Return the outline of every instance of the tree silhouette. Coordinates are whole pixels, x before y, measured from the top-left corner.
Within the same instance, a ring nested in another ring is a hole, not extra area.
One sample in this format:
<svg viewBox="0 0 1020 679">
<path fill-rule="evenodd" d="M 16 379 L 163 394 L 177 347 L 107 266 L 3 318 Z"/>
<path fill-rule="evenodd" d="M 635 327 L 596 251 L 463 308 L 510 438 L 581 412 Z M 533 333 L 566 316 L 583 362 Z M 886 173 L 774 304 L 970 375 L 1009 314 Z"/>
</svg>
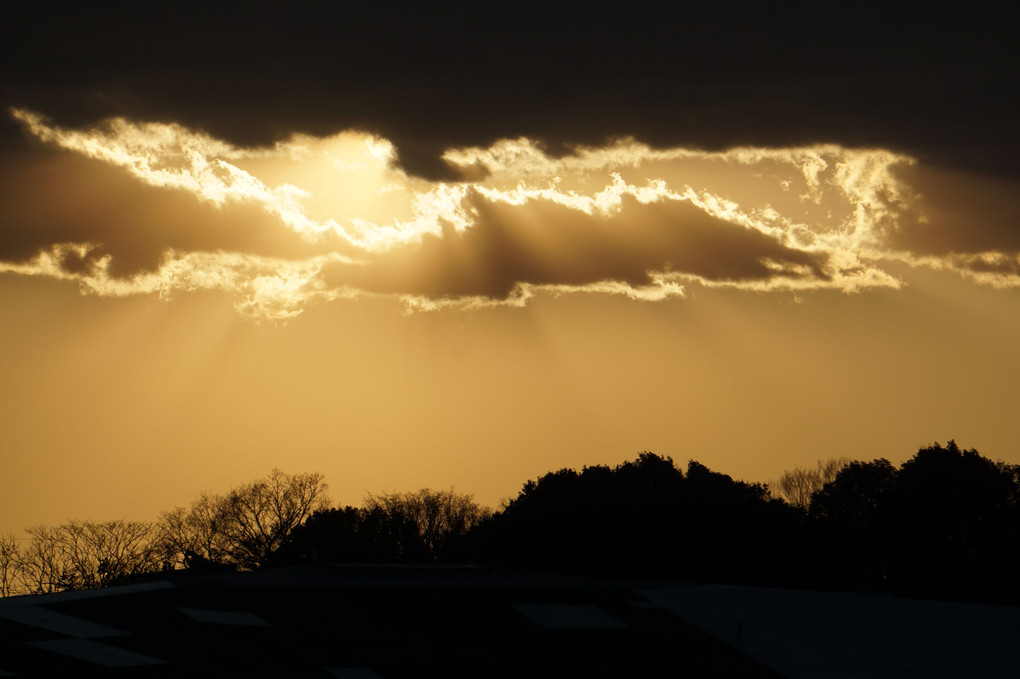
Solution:
<svg viewBox="0 0 1020 679">
<path fill-rule="evenodd" d="M 478 528 L 478 543 L 481 555 L 488 561 L 613 575 L 756 580 L 761 573 L 778 570 L 765 558 L 789 540 L 788 533 L 797 527 L 792 508 L 770 498 L 764 485 L 742 483 L 691 460 L 686 475 L 669 459 L 643 452 L 637 459 L 611 468 L 604 466 L 586 467 L 580 472 L 564 469 L 528 482 L 503 511 Z M 765 568 L 751 569 L 749 563 L 762 563 Z"/>
<path fill-rule="evenodd" d="M 76 583 L 58 529 L 42 526 L 34 526 L 25 530 L 31 538 L 22 552 L 19 563 L 20 567 L 18 575 L 23 591 L 33 594 L 51 593 L 74 588 Z"/>
<path fill-rule="evenodd" d="M 274 564 L 294 563 L 310 560 L 360 562 L 401 561 L 431 561 L 452 558 L 470 559 L 470 550 L 462 541 L 471 529 L 492 513 L 475 502 L 470 494 L 422 489 L 414 492 L 368 495 L 363 508 L 348 507 L 316 511 L 292 533 L 270 562 Z"/>
<path fill-rule="evenodd" d="M 354 561 L 373 561 L 372 547 L 378 544 L 375 538 L 362 531 L 363 511 L 355 507 L 347 506 L 342 508 L 327 508 L 314 512 L 299 526 L 294 529 L 277 552 L 271 558 L 271 565 L 283 565 L 311 561 L 333 562 Z"/>
<path fill-rule="evenodd" d="M 897 469 L 886 459 L 878 459 L 871 462 L 854 461 L 839 471 L 835 478 L 813 495 L 810 507 L 812 549 L 807 553 L 813 562 L 815 580 L 823 584 L 838 584 L 855 587 L 880 588 L 888 586 L 887 578 L 889 551 L 889 528 L 885 514 L 885 502 L 897 476 Z"/>
<path fill-rule="evenodd" d="M 1015 574 L 1020 568 L 1020 471 L 1017 466 L 991 461 L 974 450 L 961 450 L 952 439 L 945 447 L 936 444 L 921 449 L 897 470 L 887 459 L 851 463 L 813 497 L 810 508 L 812 553 L 817 574 L 816 582 L 825 586 L 878 588 L 919 595 L 1020 602 Z"/>
<path fill-rule="evenodd" d="M 730 476 L 712 471 L 692 460 L 688 465 L 686 494 L 683 515 L 692 558 L 687 569 L 688 576 L 703 580 L 777 584 L 797 582 L 802 564 L 798 554 L 803 547 L 799 511 L 772 497 L 766 485 L 733 480 Z"/>
<path fill-rule="evenodd" d="M 18 591 L 17 578 L 20 568 L 21 554 L 16 540 L 13 535 L 1 535 L 0 540 L 0 597 L 10 596 Z"/>
<path fill-rule="evenodd" d="M 347 506 L 317 511 L 293 531 L 281 547 L 270 559 L 271 565 L 282 565 L 312 561 L 347 562 L 395 562 L 405 560 L 419 560 L 423 558 L 417 525 L 406 517 L 389 514 L 379 507 L 371 510 Z"/>
<path fill-rule="evenodd" d="M 938 590 L 954 593 L 987 589 L 1014 579 L 1020 565 L 1017 556 L 1016 469 L 983 457 L 974 450 L 961 450 L 952 439 L 945 448 L 937 444 L 919 450 L 916 456 L 902 465 L 887 496 L 887 519 L 892 533 L 890 575 L 896 586 L 904 590 L 923 592 Z"/>
<path fill-rule="evenodd" d="M 849 458 L 841 457 L 839 458 L 830 458 L 824 461 L 819 460 L 816 467 L 812 469 L 795 468 L 785 472 L 770 486 L 777 497 L 784 500 L 791 505 L 806 511 L 811 503 L 812 496 L 819 491 L 828 483 L 834 480 L 837 474 L 851 462 Z"/>
<path fill-rule="evenodd" d="M 370 516 L 375 512 L 380 513 L 389 519 L 390 525 L 401 527 L 401 539 L 402 555 L 433 560 L 440 558 L 452 540 L 467 533 L 470 529 L 489 515 L 489 511 L 474 502 L 472 495 L 455 493 L 452 488 L 447 491 L 437 491 L 424 488 L 414 492 L 368 495 L 365 502 L 365 510 Z"/>
<path fill-rule="evenodd" d="M 281 546 L 287 535 L 315 511 L 328 506 L 327 487 L 323 475 L 315 473 L 288 475 L 275 468 L 269 476 L 233 489 L 221 500 L 218 518 L 225 539 L 226 549 L 232 561 L 244 568 L 257 568 L 264 564 L 273 551 Z"/>
<path fill-rule="evenodd" d="M 275 468 L 269 476 L 234 488 L 223 496 L 204 493 L 193 502 L 189 510 L 179 507 L 161 515 L 160 522 L 165 558 L 169 565 L 191 568 L 230 564 L 250 569 L 264 565 L 271 554 L 282 545 L 287 536 L 313 513 L 328 506 L 327 487 L 323 475 L 316 473 L 288 475 Z"/>
<path fill-rule="evenodd" d="M 224 519 L 222 511 L 223 497 L 203 492 L 191 505 L 189 509 L 180 506 L 161 514 L 159 521 L 161 542 L 165 567 L 171 569 L 179 567 L 188 568 L 205 568 L 215 565 L 225 565 L 229 558 L 229 547 L 224 529 Z"/>
<path fill-rule="evenodd" d="M 160 548 L 158 543 L 156 527 L 152 523 L 117 520 L 102 522 L 73 520 L 56 527 L 35 526 L 26 530 L 30 537 L 26 547 L 16 553 L 14 577 L 8 595 L 15 589 L 31 593 L 48 593 L 65 590 L 97 588 L 123 582 L 133 576 L 158 570 L 160 563 Z"/>
<path fill-rule="evenodd" d="M 160 563 L 155 526 L 147 522 L 129 522 L 122 519 L 104 522 L 84 521 L 71 521 L 58 527 L 56 532 L 71 580 L 70 589 L 85 589 L 108 586 L 125 580 L 131 576 L 154 571 L 158 569 Z"/>
<path fill-rule="evenodd" d="M 161 568 L 239 567 L 249 569 L 313 560 L 360 562 L 459 560 L 615 576 L 852 589 L 877 589 L 919 595 L 1020 603 L 1020 466 L 990 460 L 951 441 L 922 448 L 899 468 L 886 460 L 822 463 L 810 473 L 783 475 L 797 481 L 776 500 L 765 485 L 740 481 L 690 460 L 684 472 L 669 458 L 646 452 L 614 467 L 602 465 L 554 471 L 530 481 L 495 514 L 475 503 L 471 495 L 429 489 L 367 496 L 363 507 L 329 508 L 323 475 L 273 473 L 220 495 L 204 493 L 189 506 L 162 513 L 158 524 L 123 521 L 70 521 L 57 527 L 33 526 L 22 546 L 12 536 L 0 537 L 0 596 L 107 586 Z M 803 493 L 816 487 L 806 502 Z"/>
</svg>

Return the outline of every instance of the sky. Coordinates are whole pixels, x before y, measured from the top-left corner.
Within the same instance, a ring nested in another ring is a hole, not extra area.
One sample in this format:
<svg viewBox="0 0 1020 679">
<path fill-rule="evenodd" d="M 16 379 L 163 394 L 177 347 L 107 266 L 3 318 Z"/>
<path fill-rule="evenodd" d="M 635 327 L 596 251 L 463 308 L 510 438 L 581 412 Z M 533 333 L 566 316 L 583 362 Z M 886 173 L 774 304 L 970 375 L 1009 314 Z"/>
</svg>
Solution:
<svg viewBox="0 0 1020 679">
<path fill-rule="evenodd" d="M 560 6 L 538 13 L 466 4 L 401 12 L 380 7 L 331 16 L 313 8 L 107 5 L 69 10 L 16 2 L 3 6 L 0 132 L 0 533 L 73 519 L 154 519 L 159 512 L 281 469 L 324 472 L 338 504 L 359 504 L 366 493 L 453 487 L 493 507 L 548 470 L 623 462 L 646 450 L 757 482 L 832 456 L 903 461 L 923 446 L 952 439 L 993 458 L 1020 463 L 1015 416 L 1020 403 L 1020 225 L 1012 10 L 1004 3 L 969 3 L 965 11 L 914 5 L 791 3 L 660 8 Z"/>
</svg>

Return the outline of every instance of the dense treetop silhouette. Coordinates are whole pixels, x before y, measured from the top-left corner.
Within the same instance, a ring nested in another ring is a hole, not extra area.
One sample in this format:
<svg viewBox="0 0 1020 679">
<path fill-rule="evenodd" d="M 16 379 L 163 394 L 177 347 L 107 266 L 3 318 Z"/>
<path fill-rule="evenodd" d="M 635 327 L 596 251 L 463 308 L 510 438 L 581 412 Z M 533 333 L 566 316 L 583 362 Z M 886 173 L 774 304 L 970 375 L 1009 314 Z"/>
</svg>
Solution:
<svg viewBox="0 0 1020 679">
<path fill-rule="evenodd" d="M 788 471 L 771 486 L 735 480 L 691 460 L 684 471 L 669 458 L 647 452 L 614 467 L 601 465 L 554 471 L 527 483 L 496 512 L 478 505 L 469 494 L 429 489 L 369 496 L 361 507 L 329 505 L 324 478 L 318 474 L 289 475 L 279 471 L 221 495 L 203 494 L 189 505 L 164 512 L 156 523 L 72 521 L 57 527 L 32 527 L 21 544 L 11 536 L 0 538 L 0 594 L 40 593 L 111 585 L 148 573 L 180 570 L 251 569 L 316 561 L 366 563 L 454 562 L 629 578 L 733 583 L 886 592 L 919 596 L 1020 604 L 1020 466 L 997 462 L 951 442 L 927 446 L 897 468 L 889 460 L 820 462 L 816 469 Z"/>
</svg>

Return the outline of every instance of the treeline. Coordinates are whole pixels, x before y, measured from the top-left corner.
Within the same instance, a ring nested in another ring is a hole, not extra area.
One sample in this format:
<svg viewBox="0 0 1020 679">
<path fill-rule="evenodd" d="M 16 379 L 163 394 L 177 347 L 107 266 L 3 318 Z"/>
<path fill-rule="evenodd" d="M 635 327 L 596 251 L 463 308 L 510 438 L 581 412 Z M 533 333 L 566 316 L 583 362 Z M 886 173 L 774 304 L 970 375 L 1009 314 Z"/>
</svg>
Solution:
<svg viewBox="0 0 1020 679">
<path fill-rule="evenodd" d="M 605 575 L 892 593 L 920 596 L 1020 604 L 1020 466 L 993 461 L 952 442 L 925 447 L 899 467 L 882 458 L 871 461 L 830 460 L 813 469 L 788 471 L 774 486 L 737 481 L 690 461 L 685 474 L 669 460 L 647 453 L 614 468 L 598 467 L 554 472 L 528 484 L 506 508 L 473 531 L 471 552 L 483 561 Z"/>
<path fill-rule="evenodd" d="M 986 459 L 974 450 L 962 450 L 951 440 L 946 447 L 936 445 L 923 449 L 897 469 L 886 459 L 850 462 L 835 478 L 813 495 L 807 510 L 807 542 L 811 547 L 813 569 L 825 585 L 895 591 L 907 594 L 1020 603 L 1020 467 Z"/>
<path fill-rule="evenodd" d="M 250 570 L 312 559 L 361 562 L 430 561 L 451 558 L 450 543 L 462 537 L 492 513 L 474 502 L 470 495 L 426 489 L 413 492 L 368 495 L 362 507 L 331 508 L 324 476 L 314 473 L 289 475 L 275 469 L 269 476 L 238 487 L 222 495 L 203 493 L 190 504 L 162 513 L 156 522 L 114 520 L 104 522 L 73 520 L 55 527 L 37 526 L 26 529 L 28 537 L 20 543 L 14 536 L 0 536 L 0 595 L 39 594 L 123 584 L 139 576 L 181 570 L 197 571 Z"/>
<path fill-rule="evenodd" d="M 102 522 L 74 520 L 56 527 L 37 526 L 27 529 L 28 539 L 23 545 L 13 536 L 0 537 L 0 591 L 1 595 L 48 593 L 121 584 L 141 575 L 180 569 L 252 569 L 264 566 L 269 556 L 277 551 L 291 532 L 316 512 L 328 508 L 327 487 L 322 474 L 289 475 L 275 469 L 269 476 L 238 487 L 223 495 L 204 493 L 187 508 L 181 506 L 162 514 L 157 522 L 132 522 L 121 520 Z"/>
<path fill-rule="evenodd" d="M 810 470 L 791 470 L 770 486 L 734 480 L 691 460 L 683 471 L 671 460 L 647 452 L 621 465 L 559 470 L 526 483 L 518 495 L 495 512 L 476 504 L 470 495 L 430 490 L 367 497 L 362 507 L 330 507 L 321 474 L 288 475 L 278 472 L 221 496 L 207 494 L 164 514 L 153 524 L 71 522 L 54 529 L 32 528 L 29 542 L 21 548 L 10 538 L 0 541 L 0 580 L 4 594 L 103 586 L 159 570 L 227 568 L 246 569 L 311 562 L 466 562 L 609 576 L 871 591 L 1020 604 L 1020 466 L 993 461 L 951 442 L 927 447 L 898 467 L 883 459 L 869 461 L 829 460 Z"/>
</svg>

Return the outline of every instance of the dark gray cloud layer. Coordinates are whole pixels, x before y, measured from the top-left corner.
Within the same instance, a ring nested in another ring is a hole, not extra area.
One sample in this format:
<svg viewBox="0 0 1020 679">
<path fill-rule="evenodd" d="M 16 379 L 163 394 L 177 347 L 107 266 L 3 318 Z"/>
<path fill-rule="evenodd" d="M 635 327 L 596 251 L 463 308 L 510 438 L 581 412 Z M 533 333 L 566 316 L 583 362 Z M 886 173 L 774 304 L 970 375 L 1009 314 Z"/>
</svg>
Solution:
<svg viewBox="0 0 1020 679">
<path fill-rule="evenodd" d="M 930 3 L 713 3 L 562 7 L 530 11 L 485 2 L 404 10 L 387 5 L 328 11 L 299 6 L 216 7 L 182 1 L 157 8 L 145 2 L 55 8 L 44 3 L 6 3 L 0 33 L 3 67 L 0 92 L 5 104 L 46 112 L 62 124 L 80 126 L 115 114 L 143 120 L 174 120 L 239 144 L 266 143 L 296 131 L 325 134 L 352 127 L 375 132 L 397 144 L 402 164 L 413 172 L 436 177 L 445 170 L 438 156 L 444 148 L 485 145 L 498 138 L 528 136 L 551 144 L 602 143 L 607 137 L 629 135 L 654 145 L 720 148 L 733 145 L 782 146 L 819 142 L 890 148 L 928 161 L 1016 174 L 1017 170 L 1015 13 L 1010 3 L 975 3 L 938 9 Z M 2 130 L 8 146 L 21 136 L 9 121 Z"/>
<path fill-rule="evenodd" d="M 201 202 L 185 192 L 145 186 L 125 170 L 60 150 L 38 147 L 33 154 L 19 154 L 0 159 L 0 261 L 16 262 L 29 260 L 56 243 L 89 243 L 95 246 L 88 255 L 91 260 L 110 254 L 110 274 L 120 277 L 157 269 L 167 251 L 237 251 L 269 257 L 304 258 L 329 250 L 343 249 L 337 238 L 314 243 L 279 225 L 279 221 L 255 205 L 232 203 L 221 208 Z M 65 268 L 72 269 L 86 265 L 65 259 Z"/>
<path fill-rule="evenodd" d="M 979 253 L 989 251 L 1020 252 L 1020 185 L 1014 180 L 944 169 L 936 170 L 917 165 L 897 168 L 896 175 L 914 190 L 924 207 L 923 212 L 903 215 L 898 223 L 899 228 L 888 233 L 889 245 L 919 255 L 944 255 L 950 253 Z"/>
</svg>

